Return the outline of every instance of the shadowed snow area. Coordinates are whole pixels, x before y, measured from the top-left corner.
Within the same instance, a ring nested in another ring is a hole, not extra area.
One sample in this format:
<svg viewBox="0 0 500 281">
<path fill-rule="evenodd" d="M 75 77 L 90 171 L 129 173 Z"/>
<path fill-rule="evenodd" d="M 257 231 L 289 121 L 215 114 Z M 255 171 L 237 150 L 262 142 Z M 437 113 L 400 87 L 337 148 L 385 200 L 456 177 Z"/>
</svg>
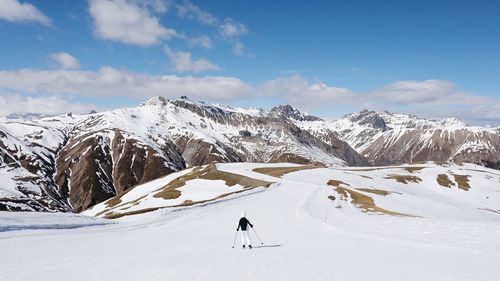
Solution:
<svg viewBox="0 0 500 281">
<path fill-rule="evenodd" d="M 27 212 L 23 213 L 9 212 L 0 212 L 0 232 L 19 230 L 55 229 L 71 229 L 92 226 L 101 226 L 114 223 L 114 222 L 102 219 L 97 219 L 81 215 L 61 213 L 35 213 Z"/>
<path fill-rule="evenodd" d="M 136 201 L 146 207 L 166 201 L 163 208 L 147 213 L 123 216 L 115 220 L 71 215 L 0 213 L 1 225 L 10 219 L 22 222 L 43 221 L 58 223 L 65 219 L 75 224 L 111 222 L 105 225 L 62 230 L 44 229 L 0 232 L 0 248 L 2 252 L 0 271 L 4 280 L 285 280 L 419 280 L 498 280 L 500 270 L 496 261 L 500 260 L 500 194 L 500 175 L 497 171 L 471 165 L 438 165 L 429 163 L 411 166 L 367 168 L 291 168 L 299 165 L 234 163 L 217 165 L 217 171 L 265 182 L 273 182 L 269 187 L 244 190 L 243 184 L 221 186 L 221 179 L 190 179 L 180 188 L 181 195 L 203 201 L 203 203 L 170 208 L 169 199 L 148 196 L 177 178 L 193 171 L 184 171 L 133 190 L 120 198 L 124 204 L 140 198 L 152 201 Z M 239 215 L 244 210 L 263 243 L 251 231 L 253 250 L 241 250 L 239 234 L 233 247 Z M 211 200 L 232 188 L 244 191 Z M 380 212 L 380 209 L 410 215 L 403 216 Z M 107 201 L 95 206 L 101 211 L 106 208 Z M 202 195 L 195 195 L 197 190 L 209 187 Z M 254 170 L 257 168 L 281 168 L 277 170 Z M 469 189 L 463 188 L 466 179 Z"/>
</svg>

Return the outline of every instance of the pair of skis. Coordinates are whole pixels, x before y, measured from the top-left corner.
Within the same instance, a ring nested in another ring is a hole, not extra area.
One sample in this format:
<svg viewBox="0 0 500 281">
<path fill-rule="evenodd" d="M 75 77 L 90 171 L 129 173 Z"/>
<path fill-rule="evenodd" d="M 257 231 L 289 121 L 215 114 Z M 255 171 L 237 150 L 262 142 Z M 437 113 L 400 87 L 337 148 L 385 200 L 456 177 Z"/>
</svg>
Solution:
<svg viewBox="0 0 500 281">
<path fill-rule="evenodd" d="M 254 232 L 259 241 L 260 241 L 261 245 L 263 245 L 263 243 L 259 236 L 253 227 L 250 228 L 254 231 Z M 232 248 L 234 248 L 237 236 L 239 231 L 236 231 L 233 243 Z"/>
</svg>

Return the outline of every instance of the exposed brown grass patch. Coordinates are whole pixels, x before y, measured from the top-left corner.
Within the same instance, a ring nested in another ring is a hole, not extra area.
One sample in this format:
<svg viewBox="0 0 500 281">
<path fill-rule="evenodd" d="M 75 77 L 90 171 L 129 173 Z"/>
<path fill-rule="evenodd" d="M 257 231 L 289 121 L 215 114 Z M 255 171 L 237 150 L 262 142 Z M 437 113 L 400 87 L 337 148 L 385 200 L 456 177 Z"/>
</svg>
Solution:
<svg viewBox="0 0 500 281">
<path fill-rule="evenodd" d="M 446 187 L 450 188 L 455 185 L 454 184 L 448 177 L 446 174 L 439 174 L 437 178 L 437 180 L 438 184 L 444 187 Z"/>
<path fill-rule="evenodd" d="M 418 183 L 422 181 L 422 179 L 416 176 L 408 175 L 402 175 L 390 174 L 383 178 L 388 179 L 392 179 L 404 184 L 408 184 L 410 182 Z"/>
<path fill-rule="evenodd" d="M 105 218 L 114 219 L 126 216 L 146 213 L 160 209 L 187 206 L 213 201 L 219 199 L 251 189 L 258 187 L 268 187 L 273 183 L 271 182 L 255 179 L 241 175 L 217 170 L 215 164 L 209 164 L 204 168 L 198 167 L 194 168 L 191 172 L 174 179 L 162 188 L 156 190 L 153 197 L 166 199 L 167 200 L 179 198 L 182 193 L 177 189 L 185 185 L 188 181 L 196 179 L 215 180 L 222 180 L 229 186 L 233 186 L 237 184 L 242 185 L 244 189 L 220 195 L 214 198 L 199 201 L 187 200 L 177 205 L 142 209 L 138 210 L 119 213 L 109 209 L 104 210 L 96 215 L 97 216 L 104 215 Z M 120 208 L 121 196 L 110 200 L 116 201 L 111 204 L 112 208 L 116 210 L 116 206 Z M 139 200 L 146 196 L 142 196 L 141 198 L 121 204 L 122 205 L 127 205 L 131 204 L 127 209 L 134 205 L 137 205 Z"/>
<path fill-rule="evenodd" d="M 425 168 L 426 167 L 404 167 L 403 169 L 409 172 L 410 173 L 414 173 L 415 171 L 419 171 Z"/>
<path fill-rule="evenodd" d="M 146 209 L 135 210 L 137 211 L 132 211 L 124 213 L 119 213 L 111 211 L 107 212 L 104 216 L 104 218 L 109 219 L 115 219 L 120 218 L 124 216 L 141 214 L 150 212 L 158 210 L 160 208 L 144 208 Z"/>
<path fill-rule="evenodd" d="M 180 207 L 184 207 L 191 206 L 197 204 L 201 204 L 206 203 L 227 197 L 228 196 L 240 193 L 245 191 L 249 189 L 242 189 L 244 190 L 239 190 L 234 192 L 223 194 L 220 195 L 214 198 L 200 201 L 185 200 L 183 203 L 177 205 L 169 206 L 156 207 L 152 208 L 148 208 L 132 211 L 120 213 L 109 211 L 106 213 L 104 217 L 110 219 L 115 219 L 120 218 L 125 216 L 141 214 L 154 211 L 161 209 Z"/>
<path fill-rule="evenodd" d="M 341 183 L 343 185 L 350 186 L 349 184 L 342 182 L 344 181 L 336 180 L 330 180 L 326 183 L 329 185 L 336 187 L 340 187 Z"/>
<path fill-rule="evenodd" d="M 299 166 L 295 167 L 270 167 L 256 168 L 252 170 L 252 171 L 264 174 L 275 177 L 281 177 L 285 175 L 286 174 L 303 170 L 313 169 L 320 168 L 319 166 Z"/>
<path fill-rule="evenodd" d="M 471 176 L 467 175 L 459 175 L 453 174 L 454 178 L 457 183 L 459 188 L 463 190 L 467 191 L 470 189 L 469 180 L 468 178 Z"/>
<path fill-rule="evenodd" d="M 327 199 L 329 199 L 333 201 L 337 200 L 336 199 L 336 197 L 331 195 L 327 197 L 329 198 Z"/>
<path fill-rule="evenodd" d="M 106 203 L 105 203 L 107 207 L 111 208 L 116 206 L 122 202 L 121 200 L 121 196 L 123 195 L 118 195 L 106 201 Z"/>
<path fill-rule="evenodd" d="M 374 179 L 372 177 L 364 175 L 359 175 L 360 177 L 368 179 Z"/>
<path fill-rule="evenodd" d="M 412 215 L 391 211 L 377 206 L 372 198 L 359 192 L 346 188 L 340 187 L 336 187 L 336 191 L 345 197 L 350 197 L 353 204 L 362 209 L 363 212 L 369 212 L 387 214 L 385 215 L 400 216 L 413 217 Z"/>
<path fill-rule="evenodd" d="M 134 200 L 125 202 L 126 203 L 117 204 L 111 205 L 113 206 L 108 205 L 108 202 L 105 204 L 111 207 L 107 208 L 96 214 L 94 215 L 97 217 L 105 213 L 110 211 L 112 209 L 116 209 L 120 208 L 120 210 L 126 210 L 134 206 L 139 204 L 139 201 L 148 196 L 146 195 L 144 195 Z M 120 199 L 119 201 L 121 202 L 121 198 L 125 193 L 122 194 L 114 197 L 108 200 L 108 201 L 113 200 L 115 200 L 115 198 L 119 198 Z"/>
<path fill-rule="evenodd" d="M 229 186 L 233 186 L 237 184 L 241 185 L 245 189 L 257 187 L 269 187 L 272 183 L 266 181 L 255 179 L 241 175 L 217 170 L 215 164 L 209 164 L 203 169 L 196 169 L 189 173 L 173 180 L 163 187 L 159 189 L 157 193 L 153 195 L 153 197 L 166 199 L 166 200 L 179 198 L 181 194 L 177 189 L 185 185 L 187 181 L 196 179 L 215 180 L 222 180 Z"/>
<path fill-rule="evenodd" d="M 153 195 L 153 197 L 160 198 L 162 198 L 166 200 L 170 200 L 178 198 L 181 196 L 181 192 L 176 189 L 177 188 L 182 186 L 185 184 L 179 185 L 171 184 L 173 185 L 169 185 L 161 191 Z"/>
</svg>

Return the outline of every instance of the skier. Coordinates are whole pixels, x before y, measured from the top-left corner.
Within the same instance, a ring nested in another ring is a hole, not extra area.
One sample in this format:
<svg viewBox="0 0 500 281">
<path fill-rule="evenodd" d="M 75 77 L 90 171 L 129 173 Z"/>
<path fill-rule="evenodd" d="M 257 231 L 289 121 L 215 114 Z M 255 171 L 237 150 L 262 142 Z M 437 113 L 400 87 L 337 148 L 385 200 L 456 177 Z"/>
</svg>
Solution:
<svg viewBox="0 0 500 281">
<path fill-rule="evenodd" d="M 253 226 L 246 217 L 246 213 L 242 211 L 241 216 L 241 217 L 239 221 L 237 230 L 238 232 L 241 227 L 242 233 L 242 246 L 244 250 L 245 248 L 245 244 L 248 244 L 249 249 L 252 249 L 250 237 L 249 233 L 249 229 L 247 227 L 249 224 L 253 229 Z"/>
</svg>

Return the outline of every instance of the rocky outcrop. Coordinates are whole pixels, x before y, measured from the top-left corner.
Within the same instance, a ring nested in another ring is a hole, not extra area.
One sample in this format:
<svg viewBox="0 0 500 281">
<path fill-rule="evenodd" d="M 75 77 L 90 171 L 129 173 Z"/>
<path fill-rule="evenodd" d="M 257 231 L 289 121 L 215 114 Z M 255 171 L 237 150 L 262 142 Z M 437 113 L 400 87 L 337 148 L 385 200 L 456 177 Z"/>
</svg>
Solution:
<svg viewBox="0 0 500 281">
<path fill-rule="evenodd" d="M 290 162 L 330 166 L 339 165 L 368 165 L 367 161 L 355 151 L 333 134 L 324 139 L 320 139 L 295 124 L 297 120 L 321 120 L 315 117 L 303 114 L 289 106 L 278 107 L 269 113 L 259 109 L 244 109 L 193 101 L 188 99 L 168 100 L 162 97 L 155 97 L 137 107 L 86 115 L 74 115 L 70 114 L 33 120 L 12 121 L 8 123 L 17 136 L 12 138 L 8 132 L 0 131 L 0 139 L 8 139 L 9 146 L 0 144 L 2 151 L 0 172 L 6 167 L 15 167 L 24 176 L 4 175 L 15 182 L 7 188 L 12 192 L 0 200 L 0 208 L 14 210 L 56 210 L 80 212 L 114 196 L 122 194 L 136 186 L 187 167 L 203 165 L 213 162 Z M 31 127 L 27 135 L 25 128 L 18 130 L 21 126 Z M 44 133 L 37 132 L 38 128 L 44 128 Z M 11 204 L 2 206 L 2 200 Z"/>
<path fill-rule="evenodd" d="M 344 119 L 346 119 L 350 121 L 351 122 L 356 123 L 362 126 L 366 126 L 374 129 L 378 129 L 382 131 L 384 131 L 388 130 L 388 128 L 385 121 L 377 112 L 373 111 L 369 111 L 365 109 L 358 113 L 353 113 L 345 116 Z"/>
<path fill-rule="evenodd" d="M 7 124 L 0 124 L 0 210 L 5 211 L 67 211 L 72 210 L 63 197 L 59 195 L 53 176 L 55 171 L 56 155 L 66 140 L 64 133 L 59 130 L 33 123 L 12 122 Z M 16 132 L 21 131 L 21 135 Z"/>
<path fill-rule="evenodd" d="M 269 115 L 276 118 L 291 119 L 298 121 L 322 121 L 322 119 L 318 117 L 302 113 L 298 110 L 289 105 L 281 105 L 273 107 L 270 111 Z"/>
<path fill-rule="evenodd" d="M 498 133 L 493 128 L 468 126 L 456 118 L 449 118 L 441 120 L 432 120 L 424 119 L 411 115 L 363 110 L 358 113 L 349 114 L 340 120 L 321 122 L 302 122 L 301 126 L 321 138 L 333 132 L 338 137 L 347 142 L 369 161 L 373 165 L 387 165 L 427 161 L 450 162 L 461 163 L 465 162 L 477 164 L 492 168 L 498 168 L 500 164 L 500 139 Z"/>
<path fill-rule="evenodd" d="M 173 145 L 165 145 L 162 150 L 158 152 L 150 146 L 135 139 L 124 137 L 129 134 L 117 130 L 111 131 L 101 131 L 71 139 L 59 154 L 55 178 L 61 196 L 67 198 L 74 211 L 79 212 L 84 210 L 111 197 L 124 193 L 133 187 L 184 168 L 185 164 L 182 157 Z"/>
<path fill-rule="evenodd" d="M 86 115 L 65 115 L 35 119 L 10 120 L 0 124 L 0 210 L 51 211 L 82 211 L 113 196 L 123 194 L 136 186 L 186 168 L 216 162 L 288 162 L 328 166 L 355 166 L 384 165 L 433 161 L 471 162 L 494 168 L 500 168 L 500 136 L 497 129 L 468 126 L 456 119 L 428 120 L 409 115 L 364 110 L 334 121 L 327 121 L 302 113 L 290 106 L 278 106 L 267 112 L 261 109 L 244 109 L 193 101 L 186 98 L 172 100 L 156 97 L 136 107 Z"/>
</svg>

